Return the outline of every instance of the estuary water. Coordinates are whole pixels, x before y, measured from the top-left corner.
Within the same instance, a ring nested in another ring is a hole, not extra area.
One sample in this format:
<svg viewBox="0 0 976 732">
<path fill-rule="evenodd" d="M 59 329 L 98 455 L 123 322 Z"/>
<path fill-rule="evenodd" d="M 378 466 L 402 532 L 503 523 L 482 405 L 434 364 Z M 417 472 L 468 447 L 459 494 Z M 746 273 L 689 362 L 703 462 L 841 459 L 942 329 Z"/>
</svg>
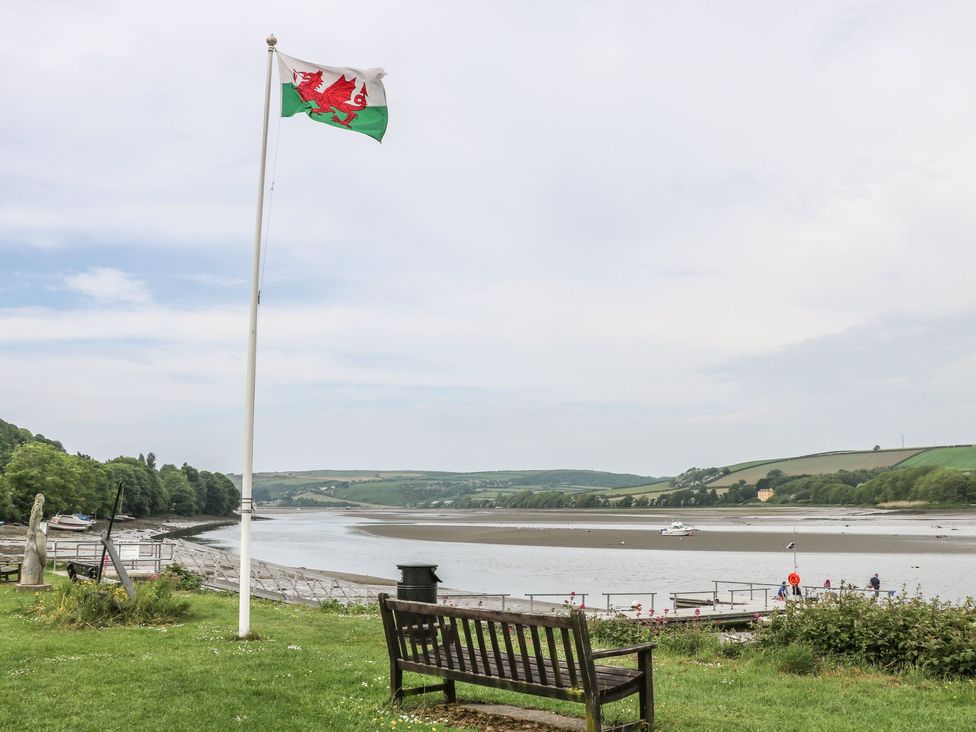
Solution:
<svg viewBox="0 0 976 732">
<path fill-rule="evenodd" d="M 509 593 L 518 598 L 528 593 L 587 594 L 589 605 L 606 605 L 602 593 L 623 593 L 613 603 L 630 603 L 629 594 L 657 592 L 657 607 L 667 606 L 668 593 L 710 590 L 714 579 L 778 584 L 794 569 L 792 551 L 719 551 L 630 549 L 625 547 L 531 546 L 397 538 L 367 534 L 362 529 L 375 524 L 443 525 L 456 526 L 461 537 L 466 526 L 601 530 L 611 527 L 657 532 L 667 523 L 660 515 L 640 517 L 564 513 L 541 521 L 511 513 L 496 515 L 453 513 L 305 511 L 272 514 L 272 520 L 252 521 L 252 555 L 256 558 L 286 565 L 398 579 L 397 563 L 427 562 L 437 565 L 443 588 L 488 593 Z M 796 560 L 803 584 L 820 586 L 828 576 L 836 588 L 842 580 L 864 587 L 872 574 L 879 573 L 883 590 L 921 591 L 924 596 L 956 601 L 976 595 L 975 555 L 971 553 L 880 553 L 869 551 L 848 553 L 799 551 Z M 752 532 L 789 531 L 799 523 L 799 537 L 810 534 L 855 533 L 867 536 L 936 537 L 952 532 L 952 537 L 976 539 L 976 517 L 972 514 L 910 516 L 838 509 L 813 509 L 802 514 L 757 513 L 753 515 L 685 514 L 681 517 L 709 532 Z M 239 551 L 239 526 L 226 526 L 199 535 L 209 543 L 231 551 Z"/>
</svg>

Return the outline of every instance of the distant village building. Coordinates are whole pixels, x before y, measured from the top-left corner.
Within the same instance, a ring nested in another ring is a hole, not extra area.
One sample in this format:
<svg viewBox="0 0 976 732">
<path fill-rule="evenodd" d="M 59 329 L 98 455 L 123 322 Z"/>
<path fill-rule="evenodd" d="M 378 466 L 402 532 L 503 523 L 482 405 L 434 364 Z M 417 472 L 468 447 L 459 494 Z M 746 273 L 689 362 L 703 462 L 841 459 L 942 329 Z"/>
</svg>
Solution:
<svg viewBox="0 0 976 732">
<path fill-rule="evenodd" d="M 758 490 L 757 497 L 760 502 L 765 502 L 772 498 L 775 494 L 775 490 L 771 488 L 763 488 Z"/>
</svg>

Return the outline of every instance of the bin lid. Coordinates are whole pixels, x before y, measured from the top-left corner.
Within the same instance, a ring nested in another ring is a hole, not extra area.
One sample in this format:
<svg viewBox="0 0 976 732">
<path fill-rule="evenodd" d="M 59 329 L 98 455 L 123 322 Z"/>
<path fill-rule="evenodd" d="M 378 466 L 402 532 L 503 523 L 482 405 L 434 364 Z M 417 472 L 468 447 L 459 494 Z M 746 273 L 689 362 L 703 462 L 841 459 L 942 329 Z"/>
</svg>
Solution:
<svg viewBox="0 0 976 732">
<path fill-rule="evenodd" d="M 396 565 L 398 569 L 409 568 L 428 568 L 435 569 L 440 565 L 429 563 L 420 562 L 418 563 L 402 563 Z"/>
</svg>

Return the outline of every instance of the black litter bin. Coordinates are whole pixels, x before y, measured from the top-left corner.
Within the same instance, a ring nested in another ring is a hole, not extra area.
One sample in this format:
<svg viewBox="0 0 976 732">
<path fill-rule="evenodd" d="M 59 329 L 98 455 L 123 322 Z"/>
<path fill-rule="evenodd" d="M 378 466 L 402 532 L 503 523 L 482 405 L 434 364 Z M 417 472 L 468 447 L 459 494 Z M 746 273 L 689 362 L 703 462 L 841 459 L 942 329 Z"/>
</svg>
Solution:
<svg viewBox="0 0 976 732">
<path fill-rule="evenodd" d="M 435 573 L 438 565 L 417 563 L 415 564 L 398 564 L 397 567 L 402 573 L 401 581 L 397 583 L 397 599 L 416 602 L 437 603 L 437 584 L 441 582 Z"/>
</svg>

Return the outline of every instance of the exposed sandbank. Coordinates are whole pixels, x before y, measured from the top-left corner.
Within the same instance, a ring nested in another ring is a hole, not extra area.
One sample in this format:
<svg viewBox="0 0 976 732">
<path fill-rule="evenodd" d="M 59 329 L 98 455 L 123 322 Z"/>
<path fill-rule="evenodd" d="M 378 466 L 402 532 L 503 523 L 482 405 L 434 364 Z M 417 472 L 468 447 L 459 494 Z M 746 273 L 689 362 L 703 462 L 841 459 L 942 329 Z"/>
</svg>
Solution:
<svg viewBox="0 0 976 732">
<path fill-rule="evenodd" d="M 518 527 L 427 525 L 384 523 L 359 526 L 359 530 L 373 535 L 396 538 L 435 541 L 582 548 L 599 548 L 742 552 L 782 552 L 793 539 L 792 531 L 776 532 L 739 532 L 703 530 L 689 537 L 662 536 L 655 530 L 644 531 L 620 529 L 545 527 Z M 930 554 L 963 554 L 976 553 L 976 542 L 973 538 L 872 535 L 848 533 L 825 534 L 809 533 L 801 535 L 802 551 L 823 553 Z"/>
</svg>

